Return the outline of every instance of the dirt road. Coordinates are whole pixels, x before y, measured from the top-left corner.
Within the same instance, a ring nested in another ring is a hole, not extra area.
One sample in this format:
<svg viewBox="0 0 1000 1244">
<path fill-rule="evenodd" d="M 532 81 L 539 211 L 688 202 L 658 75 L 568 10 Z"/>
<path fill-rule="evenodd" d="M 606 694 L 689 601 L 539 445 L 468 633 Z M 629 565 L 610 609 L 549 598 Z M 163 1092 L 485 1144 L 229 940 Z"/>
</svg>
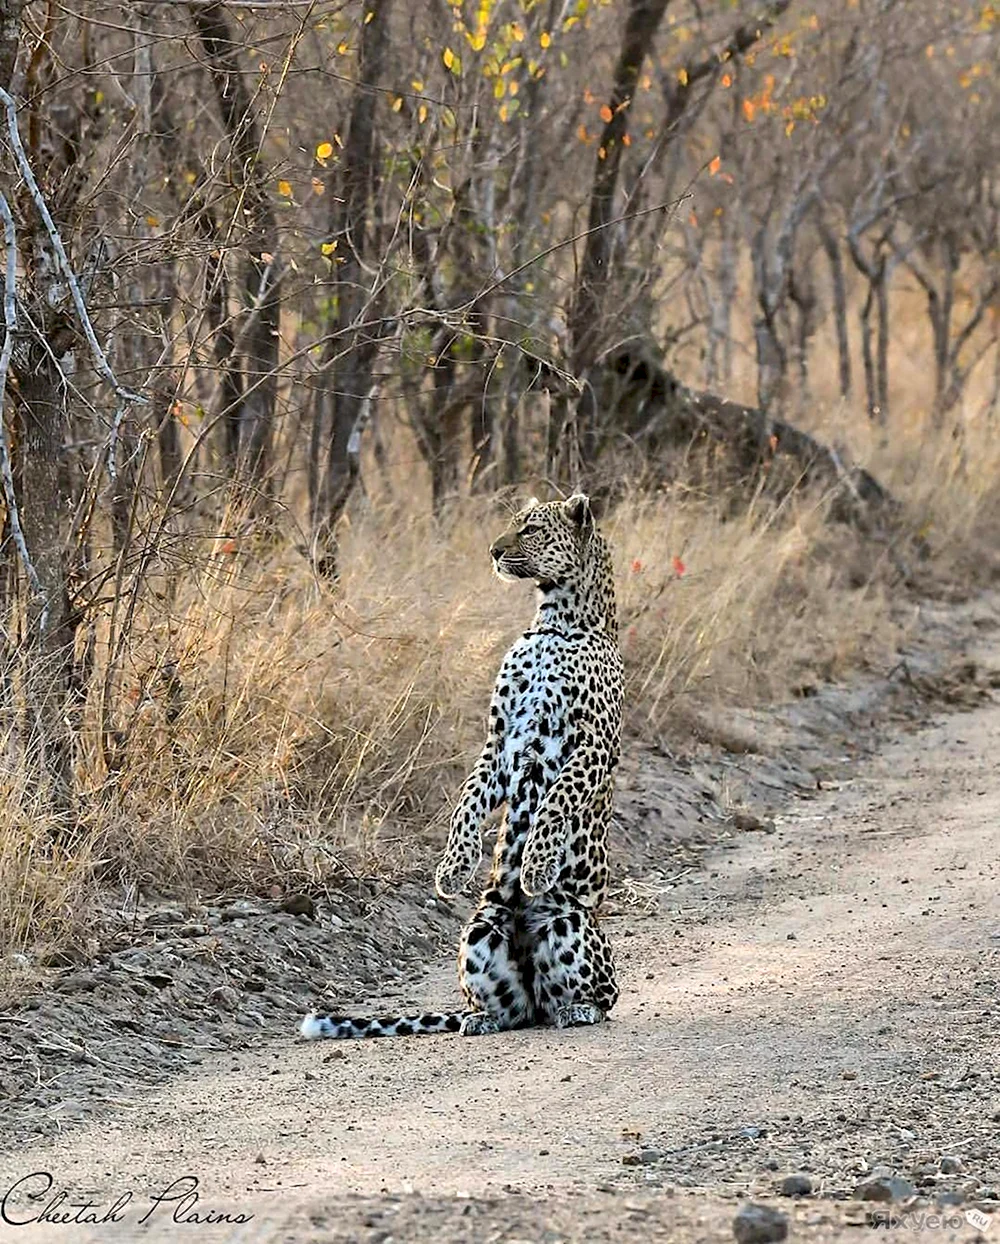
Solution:
<svg viewBox="0 0 1000 1244">
<path fill-rule="evenodd" d="M 530 1031 L 468 1041 L 448 1037 L 361 1043 L 275 1044 L 252 1054 L 225 1055 L 102 1123 L 27 1150 L 5 1164 L 4 1187 L 32 1172 L 48 1171 L 73 1202 L 89 1199 L 106 1216 L 118 1197 L 121 1221 L 90 1225 L 0 1225 L 2 1240 L 127 1242 L 149 1239 L 258 1242 L 460 1240 L 519 1241 L 732 1239 L 730 1223 L 743 1198 L 773 1203 L 791 1216 L 791 1239 L 857 1240 L 856 1225 L 890 1213 L 904 1222 L 893 1238 L 1000 1239 L 1000 705 L 994 703 L 896 739 L 841 788 L 792 806 L 771 835 L 754 833 L 661 896 L 656 915 L 629 908 L 609 922 L 624 983 L 613 1024 L 582 1032 Z M 854 1190 L 881 1165 L 915 1187 L 892 1205 L 854 1199 Z M 455 995 L 450 961 L 413 986 L 413 1004 L 440 1004 Z M 189 1174 L 199 1180 L 198 1203 L 150 1200 Z M 784 1177 L 806 1172 L 814 1191 L 798 1200 L 779 1195 Z M 11 1197 L 7 1218 L 30 1219 L 41 1207 Z M 223 1212 L 254 1216 L 243 1224 L 205 1222 Z"/>
</svg>

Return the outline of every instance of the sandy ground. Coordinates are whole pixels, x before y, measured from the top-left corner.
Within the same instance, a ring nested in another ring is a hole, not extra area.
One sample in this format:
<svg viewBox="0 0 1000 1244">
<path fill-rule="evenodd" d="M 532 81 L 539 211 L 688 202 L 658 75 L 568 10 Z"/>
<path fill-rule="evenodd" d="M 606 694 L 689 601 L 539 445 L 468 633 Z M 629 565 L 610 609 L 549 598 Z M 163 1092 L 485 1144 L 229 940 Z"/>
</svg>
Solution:
<svg viewBox="0 0 1000 1244">
<path fill-rule="evenodd" d="M 858 1240 L 860 1228 L 892 1219 L 895 1239 L 1000 1239 L 1000 706 L 993 702 L 895 738 L 837 788 L 788 806 L 774 833 L 751 833 L 660 894 L 648 913 L 637 905 L 609 921 L 624 987 L 611 1024 L 583 1032 L 528 1031 L 475 1040 L 447 1037 L 373 1042 L 300 1044 L 290 1040 L 207 1058 L 197 1071 L 129 1101 L 105 1119 L 2 1159 L 3 1187 L 35 1172 L 51 1173 L 52 1191 L 39 1201 L 8 1195 L 0 1237 L 30 1244 L 53 1241 L 191 1240 L 248 1244 L 350 1241 L 591 1241 L 732 1239 L 732 1217 L 746 1200 L 772 1204 L 790 1216 L 790 1239 Z M 453 965 L 443 960 L 402 999 L 424 1006 L 455 997 Z M 892 1205 L 856 1199 L 854 1190 L 873 1173 L 896 1173 L 911 1184 Z M 61 1188 L 67 1197 L 48 1214 L 118 1216 L 121 1222 L 28 1224 Z M 791 1173 L 807 1173 L 813 1191 L 798 1199 L 781 1196 L 781 1183 Z M 197 1200 L 156 1200 L 184 1193 L 197 1179 Z M 43 1191 L 40 1174 L 20 1191 Z M 249 1221 L 211 1222 L 222 1213 Z"/>
</svg>

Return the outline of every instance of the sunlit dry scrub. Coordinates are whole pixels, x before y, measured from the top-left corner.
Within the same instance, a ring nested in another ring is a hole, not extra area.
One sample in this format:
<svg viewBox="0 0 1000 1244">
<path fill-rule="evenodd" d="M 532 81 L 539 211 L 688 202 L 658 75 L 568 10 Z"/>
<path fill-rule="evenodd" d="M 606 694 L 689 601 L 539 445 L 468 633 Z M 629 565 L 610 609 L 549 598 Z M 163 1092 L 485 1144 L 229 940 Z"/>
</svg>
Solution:
<svg viewBox="0 0 1000 1244">
<path fill-rule="evenodd" d="M 528 585 L 500 583 L 491 573 L 486 545 L 507 519 L 503 507 L 487 499 L 464 501 L 442 523 L 402 505 L 375 505 L 357 513 L 344 535 L 344 575 L 335 587 L 316 578 L 306 559 L 283 543 L 223 541 L 181 585 L 171 610 L 149 598 L 135 625 L 114 716 L 120 736 L 119 767 L 109 775 L 86 728 L 82 786 L 94 792 L 75 837 L 54 851 L 51 823 L 32 812 L 31 797 L 6 773 L 0 872 L 0 936 L 10 949 L 80 939 L 99 885 L 126 903 L 138 893 L 196 894 L 317 884 L 343 870 L 369 875 L 424 868 L 442 840 L 453 798 L 480 740 L 493 674 L 506 647 L 532 615 L 534 594 Z M 634 737 L 680 739 L 702 708 L 784 697 L 796 686 L 838 677 L 886 657 L 904 625 L 889 603 L 899 577 L 887 551 L 830 522 L 822 495 L 705 497 L 678 483 L 655 496 L 626 496 L 604 520 L 615 550 L 623 646 L 628 672 L 628 729 Z M 975 539 L 977 524 L 996 500 L 997 463 L 991 443 L 977 443 L 958 455 L 949 429 L 931 437 L 922 420 L 902 420 L 880 462 L 903 491 L 911 520 L 940 540 L 949 559 Z"/>
</svg>

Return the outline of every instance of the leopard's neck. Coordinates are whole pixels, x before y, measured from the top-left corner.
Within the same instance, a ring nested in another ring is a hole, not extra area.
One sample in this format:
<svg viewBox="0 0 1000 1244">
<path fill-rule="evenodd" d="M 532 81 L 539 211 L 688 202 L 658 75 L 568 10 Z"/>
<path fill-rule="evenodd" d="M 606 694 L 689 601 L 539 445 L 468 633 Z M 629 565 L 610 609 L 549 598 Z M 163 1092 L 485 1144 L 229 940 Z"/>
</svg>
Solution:
<svg viewBox="0 0 1000 1244">
<path fill-rule="evenodd" d="M 558 584 L 539 584 L 538 603 L 531 630 L 547 630 L 563 633 L 601 631 L 617 642 L 618 624 L 611 557 L 606 541 L 597 531 L 589 539 L 583 563 L 573 575 Z"/>
</svg>

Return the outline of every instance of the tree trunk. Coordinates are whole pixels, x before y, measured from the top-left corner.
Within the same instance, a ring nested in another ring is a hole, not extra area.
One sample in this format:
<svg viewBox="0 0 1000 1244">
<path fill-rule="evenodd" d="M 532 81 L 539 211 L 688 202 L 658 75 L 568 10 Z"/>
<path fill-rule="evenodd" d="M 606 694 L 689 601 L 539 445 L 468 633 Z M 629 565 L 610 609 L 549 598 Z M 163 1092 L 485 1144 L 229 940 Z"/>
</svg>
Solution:
<svg viewBox="0 0 1000 1244">
<path fill-rule="evenodd" d="M 336 245 L 336 309 L 325 326 L 330 338 L 324 348 L 320 377 L 313 401 L 313 445 L 316 451 L 315 492 L 312 501 L 312 526 L 317 570 L 330 578 L 337 575 L 335 526 L 346 506 L 357 478 L 359 442 L 373 397 L 373 368 L 381 343 L 377 295 L 366 287 L 365 264 L 369 249 L 370 210 L 377 174 L 375 111 L 379 96 L 377 89 L 388 50 L 393 0 L 383 0 L 376 6 L 366 2 L 359 50 L 358 83 L 352 100 L 345 144 L 338 169 L 331 173 L 328 186 L 331 208 L 329 240 Z M 325 443 L 325 463 L 320 457 Z"/>
<path fill-rule="evenodd" d="M 609 226 L 614 216 L 614 204 L 628 124 L 629 112 L 645 57 L 650 53 L 669 0 L 630 0 L 609 102 L 610 118 L 605 124 L 599 140 L 589 205 L 588 230 L 568 323 L 571 346 L 571 367 L 585 384 L 576 409 L 580 446 L 585 462 L 592 462 L 597 452 L 597 408 L 587 376 L 599 355 L 607 328 L 605 300 L 609 283 L 612 240 Z M 565 435 L 565 428 L 559 428 L 559 436 Z"/>
<path fill-rule="evenodd" d="M 887 265 L 882 264 L 876 288 L 878 316 L 877 361 L 878 402 L 877 417 L 882 426 L 887 425 L 889 414 L 889 349 L 890 337 L 889 314 L 889 271 Z"/>
<path fill-rule="evenodd" d="M 230 144 L 230 161 L 234 183 L 241 193 L 242 215 L 246 217 L 247 234 L 242 243 L 244 254 L 242 282 L 243 318 L 235 326 L 235 341 L 217 338 L 216 351 L 238 352 L 242 355 L 242 392 L 232 393 L 226 410 L 229 432 L 227 439 L 230 470 L 241 489 L 252 490 L 253 507 L 267 491 L 272 429 L 277 392 L 281 270 L 278 229 L 259 162 L 260 135 L 239 62 L 240 43 L 233 37 L 223 0 L 189 6 L 201 40 L 218 105 Z M 224 305 L 218 318 L 221 324 L 226 318 Z"/>
<path fill-rule="evenodd" d="M 837 341 L 839 388 L 842 399 L 849 399 L 852 391 L 852 378 L 847 315 L 847 298 L 843 263 L 837 239 L 822 218 L 819 223 L 820 239 L 830 267 L 834 320 Z"/>
<path fill-rule="evenodd" d="M 787 353 L 781 341 L 775 320 L 771 315 L 762 310 L 755 319 L 754 326 L 758 374 L 758 404 L 763 411 L 769 409 L 781 391 L 787 366 Z"/>
<path fill-rule="evenodd" d="M 25 716 L 23 739 L 26 762 L 46 806 L 65 816 L 73 805 L 72 744 L 67 721 L 67 700 L 72 677 L 74 631 L 70 624 L 66 564 L 66 539 L 71 500 L 65 473 L 61 468 L 68 423 L 59 377 L 39 350 L 33 367 L 18 375 L 18 436 L 20 451 L 18 502 L 25 541 L 42 590 L 36 594 L 25 579 L 24 642 L 20 652 Z"/>
</svg>

